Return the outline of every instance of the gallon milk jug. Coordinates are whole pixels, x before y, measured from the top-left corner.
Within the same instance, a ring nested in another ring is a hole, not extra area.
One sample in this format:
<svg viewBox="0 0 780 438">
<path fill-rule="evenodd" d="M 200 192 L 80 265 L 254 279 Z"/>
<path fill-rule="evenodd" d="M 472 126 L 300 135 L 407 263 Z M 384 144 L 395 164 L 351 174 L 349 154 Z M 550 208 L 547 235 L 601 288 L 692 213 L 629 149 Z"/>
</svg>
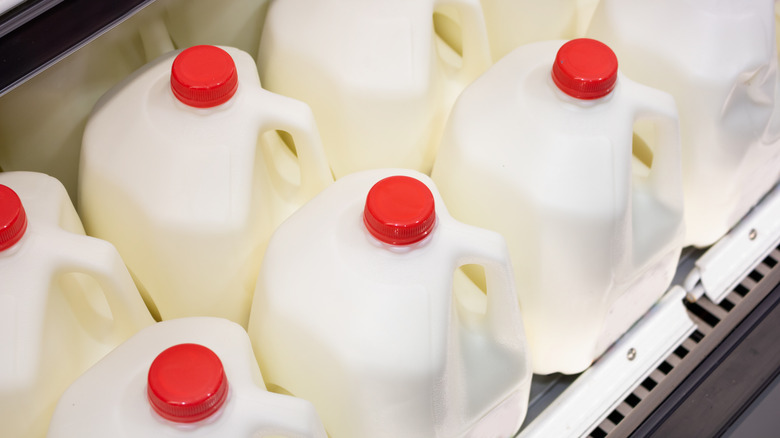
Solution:
<svg viewBox="0 0 780 438">
<path fill-rule="evenodd" d="M 253 437 L 326 438 L 324 430 L 311 403 L 285 395 L 271 393 L 266 390 L 246 333 L 242 327 L 225 319 L 209 317 L 192 317 L 161 322 L 138 333 L 113 351 L 75 381 L 65 392 L 56 407 L 48 433 L 48 438 L 159 437 L 212 437 L 249 438 Z"/>
<path fill-rule="evenodd" d="M 649 309 L 671 283 L 682 246 L 682 196 L 678 123 L 674 102 L 670 95 L 634 82 L 621 74 L 614 53 L 604 44 L 587 38 L 568 41 L 551 41 L 526 44 L 506 56 L 464 91 L 453 109 L 432 174 L 449 208 L 456 219 L 499 232 L 507 238 L 535 374 L 580 372 Z M 655 138 L 632 145 L 632 127 L 646 122 Z"/>
<path fill-rule="evenodd" d="M 313 402 L 331 438 L 398 437 L 511 437 L 519 428 L 526 412 L 531 374 L 505 240 L 498 234 L 456 222 L 447 212 L 430 178 L 416 171 L 399 169 L 383 169 L 358 172 L 342 178 L 303 207 L 279 227 L 272 238 L 260 272 L 248 330 L 268 386 Z M 487 279 L 487 295 L 476 287 L 453 291 L 453 279 L 459 265 L 482 265 Z"/>
<path fill-rule="evenodd" d="M 203 0 L 174 0 L 164 2 L 165 6 L 164 18 L 172 40 L 179 47 L 188 47 L 193 45 L 204 44 L 231 46 L 252 54 L 257 52 L 266 11 L 269 0 L 239 0 L 225 1 Z"/>
<path fill-rule="evenodd" d="M 0 172 L 0 411 L 1 435 L 15 438 L 43 436 L 57 400 L 65 389 L 83 372 L 116 346 L 142 328 L 151 325 L 153 321 L 115 248 L 107 242 L 85 236 L 80 220 L 61 182 L 49 176 L 31 172 Z"/>
<path fill-rule="evenodd" d="M 403 167 L 429 173 L 442 129 L 452 103 L 459 92 L 490 65 L 489 47 L 479 0 L 284 0 L 270 3 L 260 44 L 258 63 L 261 78 L 267 89 L 307 102 L 314 112 L 333 173 L 337 178 L 358 170 L 386 167 Z M 434 30 L 434 17 L 442 21 L 442 34 L 460 42 L 456 48 L 448 44 Z"/>
<path fill-rule="evenodd" d="M 255 281 L 267 239 L 278 223 L 332 180 L 311 112 L 305 104 L 261 89 L 253 59 L 247 53 L 228 47 L 198 46 L 162 56 L 113 88 L 96 105 L 84 133 L 79 185 L 80 211 L 88 233 L 115 243 L 147 300 L 156 307 L 163 319 L 190 316 L 220 316 L 246 325 Z M 276 132 L 286 132 L 287 142 Z"/>
<path fill-rule="evenodd" d="M 668 92 L 673 95 L 678 105 L 682 143 L 682 164 L 685 200 L 686 243 L 701 247 L 714 243 L 742 218 L 780 178 L 780 99 L 775 42 L 774 2 L 770 0 L 747 0 L 719 2 L 699 0 L 663 1 L 603 0 L 595 12 L 588 35 L 603 41 L 612 47 L 620 58 L 622 71 L 636 81 Z"/>
<path fill-rule="evenodd" d="M 493 60 L 497 61 L 517 47 L 531 42 L 555 39 L 570 39 L 584 35 L 591 16 L 598 0 L 481 0 Z"/>
</svg>

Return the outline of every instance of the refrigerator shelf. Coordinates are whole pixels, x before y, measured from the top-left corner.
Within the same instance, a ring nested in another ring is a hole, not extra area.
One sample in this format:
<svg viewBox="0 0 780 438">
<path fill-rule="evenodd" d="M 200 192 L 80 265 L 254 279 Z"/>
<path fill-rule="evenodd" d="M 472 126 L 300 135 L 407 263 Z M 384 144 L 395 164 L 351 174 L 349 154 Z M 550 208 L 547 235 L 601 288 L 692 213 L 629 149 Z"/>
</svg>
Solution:
<svg viewBox="0 0 780 438">
<path fill-rule="evenodd" d="M 674 403 L 669 396 L 681 388 L 681 384 L 709 365 L 704 362 L 736 329 L 770 310 L 765 300 L 780 284 L 780 193 L 780 186 L 776 186 L 734 229 L 706 251 L 686 249 L 679 265 L 674 284 L 661 301 L 610 349 L 587 370 L 578 376 L 535 376 L 528 416 L 518 436 L 525 438 L 560 436 L 601 438 L 605 437 L 644 436 L 651 427 L 660 428 L 659 424 L 646 423 L 667 403 Z M 702 272 L 718 281 L 689 281 Z"/>
</svg>

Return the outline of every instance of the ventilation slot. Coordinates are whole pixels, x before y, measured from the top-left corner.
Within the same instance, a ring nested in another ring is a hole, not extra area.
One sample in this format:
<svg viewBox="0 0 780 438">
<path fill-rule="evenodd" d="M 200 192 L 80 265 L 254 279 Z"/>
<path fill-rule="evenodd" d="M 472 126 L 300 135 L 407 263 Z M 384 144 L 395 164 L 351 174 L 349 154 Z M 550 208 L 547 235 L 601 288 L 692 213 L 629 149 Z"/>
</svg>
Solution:
<svg viewBox="0 0 780 438">
<path fill-rule="evenodd" d="M 642 403 L 652 391 L 656 389 L 671 372 L 690 356 L 700 343 L 739 306 L 756 286 L 776 268 L 780 259 L 780 246 L 774 250 L 757 266 L 718 304 L 713 303 L 706 296 L 693 303 L 685 302 L 689 315 L 697 325 L 697 329 L 679 346 L 646 378 L 588 435 L 592 438 L 601 438 L 608 437 L 625 418 L 634 411 L 642 407 Z"/>
</svg>

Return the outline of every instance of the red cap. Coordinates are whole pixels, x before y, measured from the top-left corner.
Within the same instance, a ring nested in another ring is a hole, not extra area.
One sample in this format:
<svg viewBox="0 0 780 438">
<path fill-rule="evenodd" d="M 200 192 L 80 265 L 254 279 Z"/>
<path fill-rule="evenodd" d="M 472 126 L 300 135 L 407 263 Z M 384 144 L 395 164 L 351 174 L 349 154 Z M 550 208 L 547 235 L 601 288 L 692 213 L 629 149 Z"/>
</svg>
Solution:
<svg viewBox="0 0 780 438">
<path fill-rule="evenodd" d="M 228 384 L 221 360 L 212 350 L 197 344 L 180 344 L 168 348 L 158 355 L 149 368 L 147 394 L 153 409 L 160 415 L 169 420 L 182 423 L 189 423 L 204 419 L 218 411 L 226 399 L 228 390 Z"/>
<path fill-rule="evenodd" d="M 606 45 L 596 40 L 584 38 L 570 40 L 562 46 L 557 53 L 552 70 L 552 76 L 553 80 L 560 90 L 573 97 L 586 100 L 595 99 L 606 96 L 614 89 L 617 80 L 618 62 L 615 53 Z"/>
<path fill-rule="evenodd" d="M 187 105 L 200 108 L 210 108 L 221 104 L 227 101 L 235 94 L 238 84 L 237 71 L 232 57 L 224 50 L 214 46 L 206 45 L 198 45 L 184 50 L 175 58 L 171 70 L 171 89 L 178 100 Z"/>
<path fill-rule="evenodd" d="M 367 196 L 364 212 L 364 224 L 372 235 L 383 242 L 396 245 L 405 245 L 419 241 L 429 234 L 435 222 L 435 210 L 433 195 L 427 186 L 415 178 L 404 176 L 391 176 L 376 183 L 370 190 Z"/>
<path fill-rule="evenodd" d="M 0 251 L 6 250 L 19 241 L 24 234 L 27 228 L 27 218 L 25 210 L 18 195 L 10 188 L 4 185 L 0 185 Z"/>
</svg>

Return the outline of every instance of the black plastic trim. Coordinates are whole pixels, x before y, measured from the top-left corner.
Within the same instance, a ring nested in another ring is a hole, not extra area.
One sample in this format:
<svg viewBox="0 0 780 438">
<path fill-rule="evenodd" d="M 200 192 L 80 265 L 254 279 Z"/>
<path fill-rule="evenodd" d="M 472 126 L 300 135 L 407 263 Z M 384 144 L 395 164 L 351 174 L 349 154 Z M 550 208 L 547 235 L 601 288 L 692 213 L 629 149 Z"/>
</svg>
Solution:
<svg viewBox="0 0 780 438">
<path fill-rule="evenodd" d="M 14 28 L 0 38 L 0 95 L 4 94 L 23 82 L 74 51 L 154 1 L 150 0 L 50 0 L 36 3 L 41 8 L 25 19 L 17 17 L 20 21 L 13 23 Z M 8 12 L 13 14 L 16 8 Z"/>
<path fill-rule="evenodd" d="M 31 21 L 64 0 L 26 0 L 0 15 L 0 37 L 4 36 L 19 27 Z"/>
</svg>

